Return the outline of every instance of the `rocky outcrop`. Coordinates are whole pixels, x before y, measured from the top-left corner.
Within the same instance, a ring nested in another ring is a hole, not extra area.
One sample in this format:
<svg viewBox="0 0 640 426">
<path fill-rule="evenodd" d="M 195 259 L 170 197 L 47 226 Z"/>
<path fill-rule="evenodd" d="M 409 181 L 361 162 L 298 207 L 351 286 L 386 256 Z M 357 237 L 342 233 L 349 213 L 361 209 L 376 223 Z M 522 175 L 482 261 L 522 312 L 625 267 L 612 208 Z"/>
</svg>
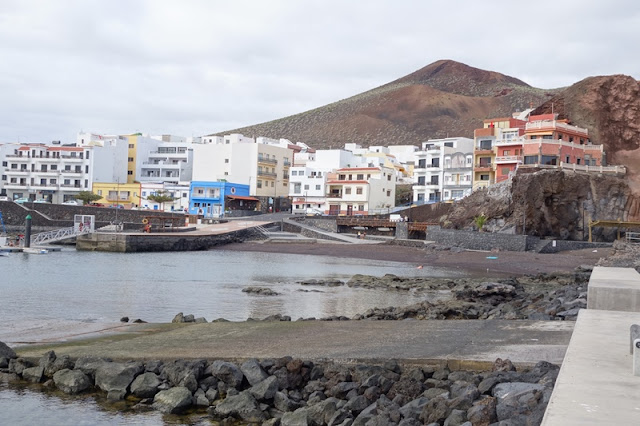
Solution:
<svg viewBox="0 0 640 426">
<path fill-rule="evenodd" d="M 75 394 L 80 393 L 90 388 L 91 384 L 90 378 L 80 370 L 75 370 L 65 369 L 56 372 L 53 376 L 54 383 L 57 388 L 68 394 Z"/>
<path fill-rule="evenodd" d="M 3 342 L 0 342 L 0 358 L 11 359 L 13 359 L 17 357 L 15 352 Z"/>
<path fill-rule="evenodd" d="M 582 240 L 588 233 L 586 226 L 590 220 L 616 220 L 631 221 L 640 220 L 640 199 L 633 195 L 624 178 L 595 174 L 583 174 L 553 170 L 545 170 L 532 173 L 518 174 L 512 179 L 475 192 L 454 205 L 446 216 L 438 218 L 446 226 L 460 229 L 473 227 L 474 218 L 482 214 L 488 217 L 483 229 L 492 232 L 522 233 L 523 229 L 527 234 L 541 237 L 550 236 L 559 239 Z M 617 230 L 610 228 L 594 228 L 594 237 L 599 240 L 613 241 Z"/>
<path fill-rule="evenodd" d="M 264 296 L 275 296 L 281 294 L 267 287 L 261 287 L 251 286 L 242 289 L 242 292 L 250 294 L 252 294 Z"/>
</svg>

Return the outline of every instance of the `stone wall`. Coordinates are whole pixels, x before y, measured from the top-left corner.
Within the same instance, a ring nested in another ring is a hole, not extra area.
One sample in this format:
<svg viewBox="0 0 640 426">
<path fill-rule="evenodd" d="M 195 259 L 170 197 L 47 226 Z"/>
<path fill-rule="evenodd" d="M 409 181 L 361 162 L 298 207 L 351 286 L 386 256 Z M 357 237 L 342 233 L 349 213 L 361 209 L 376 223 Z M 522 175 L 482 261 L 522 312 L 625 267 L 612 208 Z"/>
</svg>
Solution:
<svg viewBox="0 0 640 426">
<path fill-rule="evenodd" d="M 293 219 L 306 225 L 321 229 L 326 231 L 338 233 L 338 228 L 337 223 L 335 217 L 308 217 L 306 216 Z"/>
<path fill-rule="evenodd" d="M 583 241 L 578 241 L 558 240 L 542 240 L 547 241 L 546 245 L 540 247 L 537 251 L 540 253 L 553 253 L 570 250 L 591 249 L 604 248 L 613 246 L 613 243 L 599 242 L 593 242 L 591 243 Z M 556 242 L 554 247 L 554 241 Z"/>
<path fill-rule="evenodd" d="M 289 232 L 298 233 L 308 238 L 322 239 L 336 241 L 342 241 L 329 235 L 324 234 L 305 227 L 300 226 L 295 223 L 289 222 L 283 222 L 282 227 L 283 232 Z M 314 226 L 307 223 L 304 225 Z"/>
<path fill-rule="evenodd" d="M 426 232 L 426 239 L 447 246 L 452 246 L 475 250 L 487 250 L 496 249 L 510 251 L 525 251 L 534 247 L 539 240 L 539 238 L 520 235 L 516 235 L 492 233 L 443 229 L 439 229 L 436 227 L 429 227 Z"/>
</svg>

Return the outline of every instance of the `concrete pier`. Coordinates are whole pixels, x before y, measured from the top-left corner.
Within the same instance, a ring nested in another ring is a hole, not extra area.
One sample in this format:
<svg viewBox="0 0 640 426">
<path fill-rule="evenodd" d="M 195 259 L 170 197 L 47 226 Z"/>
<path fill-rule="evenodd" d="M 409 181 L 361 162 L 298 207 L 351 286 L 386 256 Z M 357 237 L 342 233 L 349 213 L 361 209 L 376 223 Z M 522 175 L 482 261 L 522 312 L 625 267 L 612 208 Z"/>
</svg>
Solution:
<svg viewBox="0 0 640 426">
<path fill-rule="evenodd" d="M 592 309 L 618 311 L 640 312 L 640 275 L 635 269 L 629 268 L 605 267 L 595 267 L 591 275 L 588 287 L 587 309 Z"/>
</svg>

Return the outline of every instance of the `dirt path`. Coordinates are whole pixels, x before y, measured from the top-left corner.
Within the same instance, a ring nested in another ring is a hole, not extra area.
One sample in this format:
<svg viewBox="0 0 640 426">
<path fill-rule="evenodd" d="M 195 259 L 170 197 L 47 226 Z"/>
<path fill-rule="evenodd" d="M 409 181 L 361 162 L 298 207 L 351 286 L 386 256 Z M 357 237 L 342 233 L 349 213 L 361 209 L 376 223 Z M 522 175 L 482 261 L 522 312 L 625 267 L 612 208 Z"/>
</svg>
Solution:
<svg viewBox="0 0 640 426">
<path fill-rule="evenodd" d="M 526 252 L 500 252 L 496 253 L 469 251 L 458 253 L 447 251 L 435 251 L 424 249 L 383 244 L 379 245 L 336 244 L 318 243 L 314 244 L 296 243 L 237 243 L 218 248 L 215 250 L 240 251 L 249 251 L 271 253 L 282 253 L 344 257 L 402 262 L 406 262 L 416 266 L 427 265 L 451 268 L 472 273 L 486 273 L 488 269 L 491 274 L 520 275 L 562 271 L 570 271 L 581 265 L 593 265 L 602 257 L 607 257 L 613 249 L 607 248 L 600 248 L 595 252 L 591 249 L 578 250 L 552 254 L 542 254 Z M 490 260 L 486 257 L 498 257 Z"/>
</svg>

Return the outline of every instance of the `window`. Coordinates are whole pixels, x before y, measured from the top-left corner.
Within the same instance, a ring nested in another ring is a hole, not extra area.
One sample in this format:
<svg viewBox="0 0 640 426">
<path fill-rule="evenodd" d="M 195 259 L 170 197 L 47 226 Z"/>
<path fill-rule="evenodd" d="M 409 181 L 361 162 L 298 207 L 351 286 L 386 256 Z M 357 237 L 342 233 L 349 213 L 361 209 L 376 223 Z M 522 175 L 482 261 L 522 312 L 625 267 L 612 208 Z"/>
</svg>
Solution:
<svg viewBox="0 0 640 426">
<path fill-rule="evenodd" d="M 419 178 L 418 176 L 418 185 L 425 185 L 426 178 L 424 176 L 420 176 Z"/>
<path fill-rule="evenodd" d="M 301 192 L 301 183 L 294 183 L 293 188 L 293 193 L 296 194 L 300 194 Z"/>
<path fill-rule="evenodd" d="M 228 164 L 229 163 L 229 159 L 228 158 L 224 160 L 225 164 Z"/>
<path fill-rule="evenodd" d="M 503 156 L 509 156 L 510 154 L 510 150 L 503 150 Z"/>
<path fill-rule="evenodd" d="M 568 163 L 569 165 L 570 161 L 570 157 L 568 154 L 565 158 L 565 163 Z"/>
<path fill-rule="evenodd" d="M 387 175 L 387 180 L 390 181 L 391 181 L 391 174 Z"/>
<path fill-rule="evenodd" d="M 66 185 L 70 185 L 70 179 L 64 179 L 64 180 L 63 184 Z"/>
<path fill-rule="evenodd" d="M 272 180 L 271 185 L 272 189 L 274 187 L 274 183 Z"/>
<path fill-rule="evenodd" d="M 317 190 L 321 190 L 321 185 L 316 185 L 315 188 Z"/>
<path fill-rule="evenodd" d="M 579 158 L 576 159 L 576 164 L 579 165 L 581 164 L 581 159 Z"/>
<path fill-rule="evenodd" d="M 256 186 L 258 187 L 256 188 L 262 188 L 262 182 L 261 180 L 257 180 Z"/>
<path fill-rule="evenodd" d="M 57 170 L 57 168 L 58 166 L 54 164 L 55 165 L 51 165 L 50 170 L 53 170 L 51 171 Z"/>
<path fill-rule="evenodd" d="M 18 164 L 15 163 L 11 164 L 11 169 L 17 169 L 17 165 Z"/>
<path fill-rule="evenodd" d="M 530 136 L 530 139 L 534 140 L 538 138 L 537 135 L 534 135 Z"/>
<path fill-rule="evenodd" d="M 483 181 L 489 181 L 489 175 L 487 174 L 483 174 L 481 175 L 480 176 L 480 180 Z"/>
<path fill-rule="evenodd" d="M 91 158 L 88 156 L 90 156 L 90 152 L 88 151 L 86 151 L 86 159 L 87 159 Z"/>
<path fill-rule="evenodd" d="M 7 161 L 3 161 L 2 164 L 3 167 L 7 167 Z"/>
<path fill-rule="evenodd" d="M 133 175 L 133 171 L 132 170 L 128 170 L 127 174 L 129 175 Z"/>
<path fill-rule="evenodd" d="M 351 187 L 346 187 L 344 191 L 346 195 L 347 194 L 351 194 Z"/>
<path fill-rule="evenodd" d="M 481 140 L 480 143 L 480 149 L 483 150 L 491 150 L 492 146 L 492 140 Z"/>
<path fill-rule="evenodd" d="M 297 176 L 297 171 L 295 170 L 294 169 L 291 173 L 292 176 Z"/>
<path fill-rule="evenodd" d="M 418 162 L 418 168 L 426 168 L 426 159 L 420 159 Z"/>
<path fill-rule="evenodd" d="M 358 210 L 360 211 L 364 211 L 364 205 L 360 204 L 358 206 Z"/>
<path fill-rule="evenodd" d="M 132 157 L 128 157 L 128 162 L 133 162 L 134 160 L 134 158 Z"/>
<path fill-rule="evenodd" d="M 304 189 L 305 191 L 309 190 L 309 185 L 307 184 L 304 185 Z"/>
<path fill-rule="evenodd" d="M 358 195 L 362 195 L 363 191 L 363 188 L 361 187 L 356 187 L 356 194 Z"/>
<path fill-rule="evenodd" d="M 344 174 L 340 174 L 338 177 L 339 180 L 344 180 L 346 179 L 346 175 Z"/>
<path fill-rule="evenodd" d="M 133 144 L 128 144 L 128 148 L 131 149 L 132 149 L 136 146 Z"/>
<path fill-rule="evenodd" d="M 228 172 L 224 172 L 224 175 L 228 175 Z"/>
<path fill-rule="evenodd" d="M 556 156 L 541 155 L 541 164 L 550 165 L 557 165 L 558 157 Z"/>
<path fill-rule="evenodd" d="M 434 158 L 431 160 L 431 164 L 430 167 L 438 168 L 440 163 L 439 162 L 439 158 Z"/>
<path fill-rule="evenodd" d="M 40 178 L 40 185 L 45 186 L 46 186 L 46 179 L 42 178 L 41 180 Z"/>
<path fill-rule="evenodd" d="M 97 190 L 97 195 L 103 196 L 102 195 L 102 190 Z"/>
<path fill-rule="evenodd" d="M 542 139 L 546 139 L 548 140 L 553 139 L 553 136 L 551 135 L 544 135 L 543 134 Z"/>
<path fill-rule="evenodd" d="M 391 196 L 391 192 L 392 191 L 388 190 L 386 192 L 387 197 L 390 197 Z"/>
<path fill-rule="evenodd" d="M 530 156 L 525 156 L 524 159 L 524 164 L 536 164 L 538 161 L 538 157 L 537 155 L 534 155 Z"/>
<path fill-rule="evenodd" d="M 466 164 L 470 166 L 472 163 L 472 157 L 470 156 L 471 157 L 467 157 L 466 160 Z"/>
<path fill-rule="evenodd" d="M 364 174 L 357 174 L 357 180 L 363 180 L 364 178 Z"/>
<path fill-rule="evenodd" d="M 435 176 L 430 176 L 430 184 L 433 185 L 438 185 L 439 183 L 439 176 L 437 175 L 433 175 Z"/>
<path fill-rule="evenodd" d="M 491 165 L 491 157 L 483 157 L 479 158 L 479 164 L 478 162 L 479 167 L 490 167 Z"/>
</svg>

